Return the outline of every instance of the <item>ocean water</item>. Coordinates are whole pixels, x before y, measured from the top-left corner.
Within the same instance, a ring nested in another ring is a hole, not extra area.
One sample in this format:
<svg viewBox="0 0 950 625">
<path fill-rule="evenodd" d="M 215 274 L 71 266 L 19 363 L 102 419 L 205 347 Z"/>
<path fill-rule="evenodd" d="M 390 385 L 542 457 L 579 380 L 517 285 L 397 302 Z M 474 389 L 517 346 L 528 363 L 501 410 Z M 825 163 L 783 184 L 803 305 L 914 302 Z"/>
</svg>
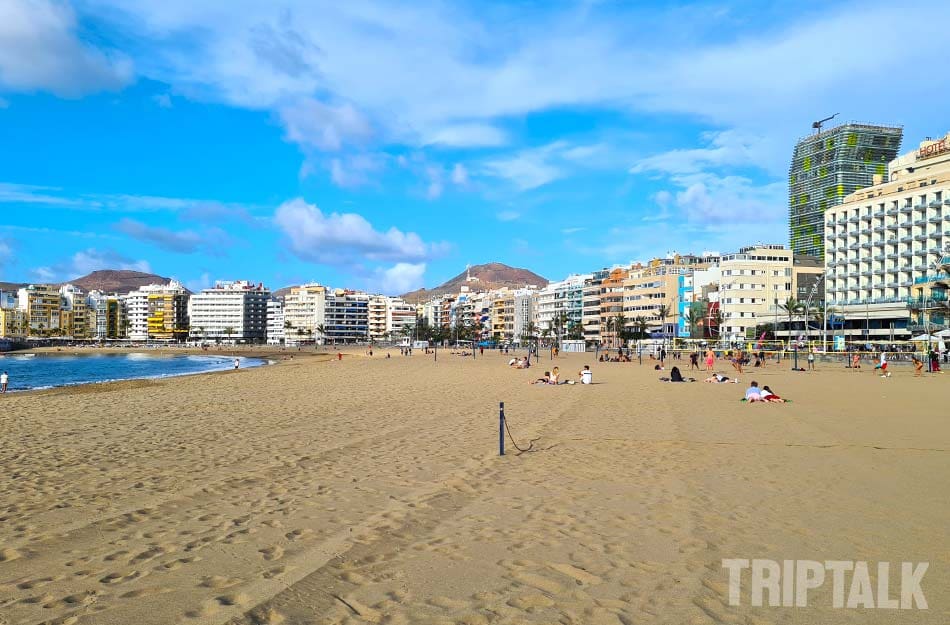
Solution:
<svg viewBox="0 0 950 625">
<path fill-rule="evenodd" d="M 166 355 L 142 353 L 125 354 L 8 354 L 0 356 L 0 372 L 6 371 L 9 376 L 8 392 L 109 381 L 177 376 L 232 369 L 234 365 L 234 357 L 203 355 Z M 241 368 L 253 367 L 265 364 L 264 360 L 241 357 L 240 363 Z"/>
</svg>

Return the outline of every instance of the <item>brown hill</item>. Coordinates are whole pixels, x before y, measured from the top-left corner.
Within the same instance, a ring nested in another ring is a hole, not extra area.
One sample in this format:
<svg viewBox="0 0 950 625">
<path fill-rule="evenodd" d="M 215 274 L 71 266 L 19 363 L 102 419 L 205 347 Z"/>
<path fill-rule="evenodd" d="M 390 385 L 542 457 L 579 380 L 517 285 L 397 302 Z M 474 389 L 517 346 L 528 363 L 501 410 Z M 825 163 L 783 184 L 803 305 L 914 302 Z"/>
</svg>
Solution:
<svg viewBox="0 0 950 625">
<path fill-rule="evenodd" d="M 93 290 L 100 290 L 106 292 L 126 293 L 151 284 L 167 284 L 171 279 L 154 274 L 128 270 L 98 270 L 85 276 L 68 281 L 86 291 Z"/>
<path fill-rule="evenodd" d="M 417 304 L 440 295 L 458 293 L 462 286 L 469 286 L 473 291 L 495 289 L 506 287 L 511 288 L 523 288 L 529 285 L 541 287 L 546 286 L 549 281 L 541 276 L 527 269 L 511 267 L 498 262 L 473 266 L 446 282 L 432 289 L 421 289 L 407 293 L 402 296 L 406 301 Z"/>
</svg>

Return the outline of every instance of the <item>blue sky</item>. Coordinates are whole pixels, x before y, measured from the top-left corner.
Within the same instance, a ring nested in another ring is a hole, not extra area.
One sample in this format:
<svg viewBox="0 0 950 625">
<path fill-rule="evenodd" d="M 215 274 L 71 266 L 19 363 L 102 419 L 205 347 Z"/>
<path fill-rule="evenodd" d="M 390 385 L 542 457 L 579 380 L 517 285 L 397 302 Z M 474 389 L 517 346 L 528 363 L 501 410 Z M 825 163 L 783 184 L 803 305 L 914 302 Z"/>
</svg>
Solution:
<svg viewBox="0 0 950 625">
<path fill-rule="evenodd" d="M 838 111 L 841 119 L 905 125 L 904 150 L 950 129 L 945 110 L 950 81 L 943 80 L 944 26 L 950 19 L 950 4 L 941 1 L 881 2 L 458 2 L 422 0 L 412 3 L 219 0 L 0 0 L 0 281 L 61 281 L 101 268 L 147 269 L 200 288 L 217 279 L 249 279 L 277 287 L 309 280 L 391 293 L 438 284 L 471 264 L 494 261 L 527 267 L 551 279 L 675 251 L 726 251 L 751 242 L 786 242 L 786 170 L 795 139 L 809 132 L 811 121 Z"/>
</svg>

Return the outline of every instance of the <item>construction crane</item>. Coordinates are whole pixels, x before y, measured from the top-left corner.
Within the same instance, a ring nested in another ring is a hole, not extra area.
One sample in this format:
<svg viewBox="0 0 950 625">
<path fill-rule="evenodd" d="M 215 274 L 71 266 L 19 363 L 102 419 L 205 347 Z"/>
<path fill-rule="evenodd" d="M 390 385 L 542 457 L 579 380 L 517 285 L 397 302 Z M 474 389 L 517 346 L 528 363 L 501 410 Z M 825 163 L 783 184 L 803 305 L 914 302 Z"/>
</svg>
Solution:
<svg viewBox="0 0 950 625">
<path fill-rule="evenodd" d="M 816 129 L 816 134 L 820 133 L 824 123 L 831 120 L 836 117 L 839 113 L 836 113 L 831 116 L 821 120 L 813 122 L 812 128 Z"/>
</svg>

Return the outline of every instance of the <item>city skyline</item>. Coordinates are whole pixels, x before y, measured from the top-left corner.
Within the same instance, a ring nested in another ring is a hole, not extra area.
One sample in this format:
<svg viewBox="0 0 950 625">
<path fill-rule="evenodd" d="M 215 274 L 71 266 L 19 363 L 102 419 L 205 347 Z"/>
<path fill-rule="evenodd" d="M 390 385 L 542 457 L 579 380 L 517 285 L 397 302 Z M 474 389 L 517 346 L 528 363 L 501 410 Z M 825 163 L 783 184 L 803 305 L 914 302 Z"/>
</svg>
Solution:
<svg viewBox="0 0 950 625">
<path fill-rule="evenodd" d="M 358 4 L 318 9 L 294 2 L 268 9 L 211 3 L 79 1 L 68 4 L 12 1 L 0 7 L 0 22 L 19 26 L 0 33 L 0 137 L 7 148 L 0 155 L 0 280 L 17 282 L 61 282 L 104 267 L 156 271 L 198 290 L 218 279 L 250 277 L 276 287 L 313 281 L 393 294 L 442 283 L 469 264 L 497 261 L 553 279 L 667 253 L 730 252 L 752 242 L 787 243 L 788 156 L 814 120 L 840 111 L 839 119 L 903 125 L 906 152 L 927 136 L 942 136 L 947 129 L 938 108 L 905 95 L 927 86 L 937 103 L 949 88 L 929 78 L 941 58 L 939 27 L 950 8 L 934 2 L 911 3 L 932 16 L 922 24 L 912 9 L 880 3 L 798 3 L 794 18 L 753 3 L 665 3 L 649 9 L 585 2 L 545 9 L 456 3 L 396 8 Z M 892 41 L 914 40 L 870 61 L 852 37 L 886 23 Z"/>
</svg>

